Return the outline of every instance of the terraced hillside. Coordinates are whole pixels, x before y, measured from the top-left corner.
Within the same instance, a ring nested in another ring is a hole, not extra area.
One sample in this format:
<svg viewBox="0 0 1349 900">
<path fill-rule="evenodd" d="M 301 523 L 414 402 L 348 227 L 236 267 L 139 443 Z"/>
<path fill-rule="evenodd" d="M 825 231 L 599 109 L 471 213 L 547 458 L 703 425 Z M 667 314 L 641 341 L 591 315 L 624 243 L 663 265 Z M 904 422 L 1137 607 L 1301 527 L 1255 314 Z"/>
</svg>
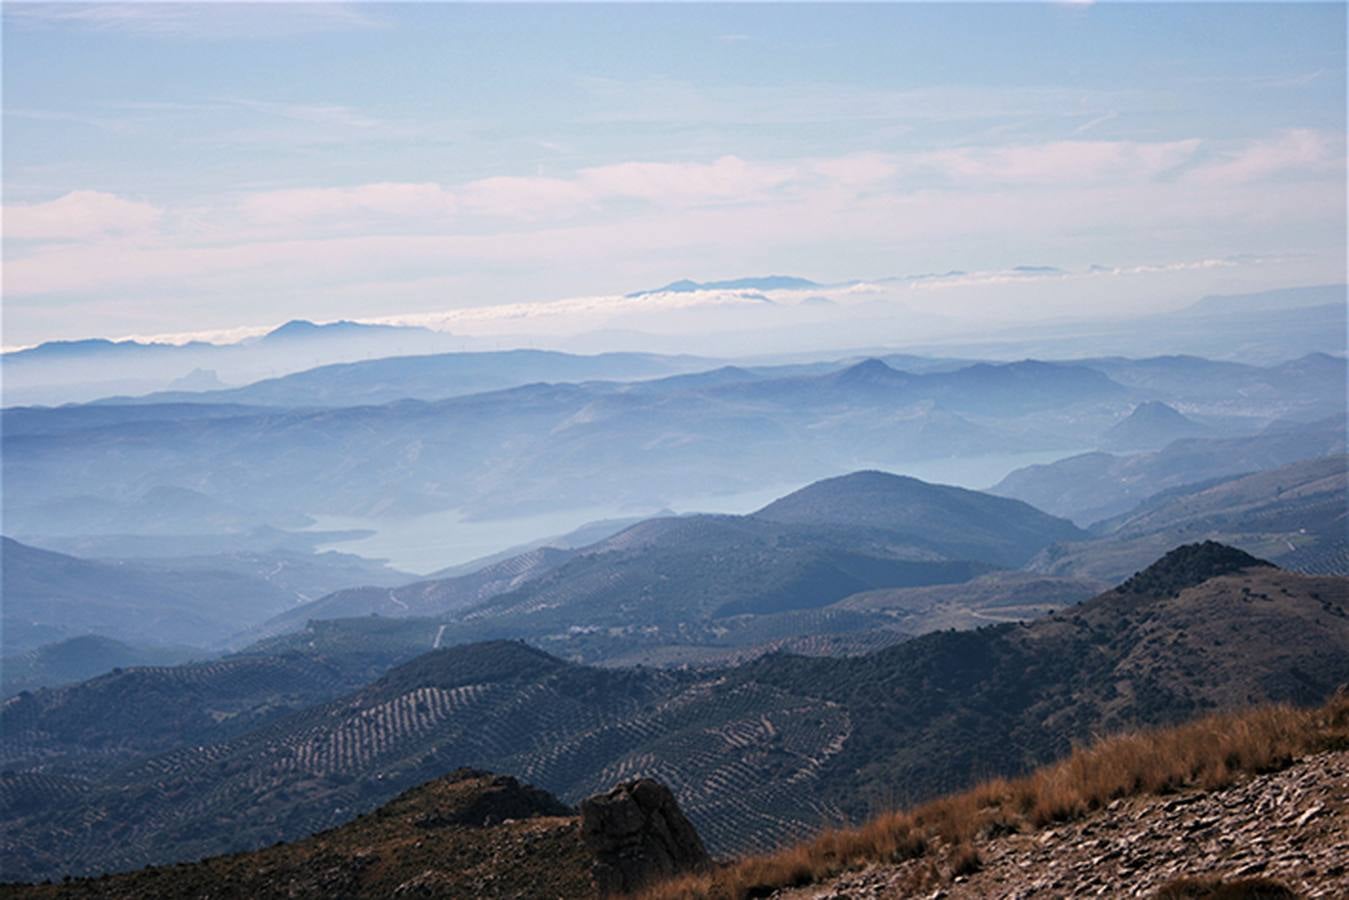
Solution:
<svg viewBox="0 0 1349 900">
<path fill-rule="evenodd" d="M 6 810 L 0 867 L 28 877 L 128 867 L 262 845 L 337 824 L 458 765 L 475 765 L 521 776 L 569 801 L 639 773 L 667 781 L 715 853 L 776 844 L 842 817 L 861 818 L 878 805 L 921 799 L 996 773 L 1015 773 L 1066 753 L 1075 741 L 1132 724 L 1174 722 L 1204 710 L 1263 700 L 1316 703 L 1349 677 L 1348 580 L 1286 573 L 1231 549 L 1208 544 L 1175 551 L 1125 587 L 1028 625 L 1004 624 L 975 631 L 933 633 L 860 658 L 812 658 L 775 654 L 729 670 L 598 669 L 570 664 L 518 643 L 498 642 L 446 649 L 419 657 L 361 691 L 205 744 L 194 743 L 76 785 L 34 783 L 34 767 L 5 776 L 28 796 L 58 790 L 63 801 Z"/>
<path fill-rule="evenodd" d="M 126 768 L 76 794 L 67 787 L 61 808 L 27 807 L 12 825 L 34 837 L 7 847 L 5 872 L 87 871 L 138 866 L 171 850 L 173 859 L 250 847 L 332 826 L 406 788 L 459 765 L 487 761 L 577 799 L 638 773 L 666 778 L 691 816 L 711 824 L 707 837 L 726 846 L 732 823 L 744 823 L 767 847 L 774 839 L 805 834 L 838 810 L 798 794 L 846 740 L 849 728 L 847 712 L 831 704 L 759 684 L 729 684 L 720 674 L 702 677 L 638 670 L 604 670 L 572 666 L 517 643 L 487 643 L 431 653 L 394 671 L 363 691 L 235 738 L 206 746 L 192 745 Z M 77 835 L 62 822 L 92 822 Z"/>
<path fill-rule="evenodd" d="M 179 746 L 211 743 L 253 729 L 269 721 L 361 687 L 387 670 L 400 657 L 372 652 L 367 642 L 359 652 L 258 654 L 176 666 L 148 666 L 115 670 L 84 682 L 60 688 L 21 692 L 0 704 L 0 769 L 68 773 L 82 779 Z"/>
</svg>

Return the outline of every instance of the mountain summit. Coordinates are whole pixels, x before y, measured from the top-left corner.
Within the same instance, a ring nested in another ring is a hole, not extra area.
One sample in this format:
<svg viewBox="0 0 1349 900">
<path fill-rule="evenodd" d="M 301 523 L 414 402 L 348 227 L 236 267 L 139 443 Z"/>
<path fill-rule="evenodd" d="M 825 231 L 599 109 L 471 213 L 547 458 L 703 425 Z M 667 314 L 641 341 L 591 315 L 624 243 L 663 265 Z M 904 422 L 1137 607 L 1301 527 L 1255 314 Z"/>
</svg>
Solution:
<svg viewBox="0 0 1349 900">
<path fill-rule="evenodd" d="M 1209 433 L 1209 429 L 1163 402 L 1150 401 L 1137 405 L 1129 415 L 1109 428 L 1102 436 L 1102 445 L 1114 449 L 1156 449 L 1179 438 L 1202 436 Z"/>
<path fill-rule="evenodd" d="M 1048 543 L 1081 539 L 1084 533 L 1071 523 L 1044 513 L 1027 504 L 953 486 L 928 483 L 911 477 L 870 470 L 818 481 L 770 504 L 752 515 L 759 519 L 789 524 L 845 525 L 875 528 L 906 535 L 921 545 L 939 546 L 949 555 L 958 558 L 963 547 L 969 558 L 985 559 L 1009 566 L 1019 566 Z"/>
<path fill-rule="evenodd" d="M 1251 568 L 1277 568 L 1273 564 L 1230 546 L 1210 540 L 1178 547 L 1165 554 L 1162 558 L 1123 583 L 1119 588 L 1120 592 L 1164 596 L 1177 596 L 1184 588 L 1192 587 L 1212 578 Z"/>
</svg>

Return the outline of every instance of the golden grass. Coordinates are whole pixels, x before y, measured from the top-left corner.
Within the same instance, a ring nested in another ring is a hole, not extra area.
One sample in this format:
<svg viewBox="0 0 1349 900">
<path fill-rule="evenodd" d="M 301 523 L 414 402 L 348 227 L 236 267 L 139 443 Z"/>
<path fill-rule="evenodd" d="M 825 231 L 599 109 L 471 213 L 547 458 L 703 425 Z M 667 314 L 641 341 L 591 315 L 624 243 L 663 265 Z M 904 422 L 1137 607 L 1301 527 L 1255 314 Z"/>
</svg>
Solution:
<svg viewBox="0 0 1349 900">
<path fill-rule="evenodd" d="M 1349 693 L 1342 689 L 1328 704 L 1312 710 L 1280 706 L 1259 707 L 1242 712 L 1212 715 L 1177 727 L 1126 733 L 1109 737 L 1022 778 L 992 780 L 959 794 L 943 797 L 906 811 L 889 812 L 856 827 L 829 830 L 807 842 L 766 855 L 747 857 L 705 873 L 683 876 L 654 886 L 643 894 L 644 900 L 738 900 L 769 895 L 776 889 L 814 883 L 865 865 L 927 857 L 915 875 L 924 885 L 977 870 L 980 861 L 974 842 L 997 834 L 1033 831 L 1050 824 L 1078 819 L 1121 798 L 1198 788 L 1214 790 L 1242 776 L 1283 768 L 1298 757 L 1325 749 L 1349 747 Z"/>
</svg>

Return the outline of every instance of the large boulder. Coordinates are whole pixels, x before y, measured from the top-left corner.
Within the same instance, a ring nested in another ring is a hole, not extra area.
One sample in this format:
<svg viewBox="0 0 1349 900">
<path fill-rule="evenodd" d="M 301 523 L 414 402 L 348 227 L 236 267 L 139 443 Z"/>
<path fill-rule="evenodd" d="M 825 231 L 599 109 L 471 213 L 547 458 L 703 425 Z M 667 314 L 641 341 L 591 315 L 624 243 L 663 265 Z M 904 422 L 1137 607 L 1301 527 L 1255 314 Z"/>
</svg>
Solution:
<svg viewBox="0 0 1349 900">
<path fill-rule="evenodd" d="M 695 829 L 679 808 L 673 795 L 667 787 L 651 779 L 638 779 L 618 786 L 608 792 L 584 800 L 581 805 L 582 837 L 595 856 L 592 872 L 601 896 L 633 892 L 658 879 L 706 866 L 710 860 Z"/>
</svg>

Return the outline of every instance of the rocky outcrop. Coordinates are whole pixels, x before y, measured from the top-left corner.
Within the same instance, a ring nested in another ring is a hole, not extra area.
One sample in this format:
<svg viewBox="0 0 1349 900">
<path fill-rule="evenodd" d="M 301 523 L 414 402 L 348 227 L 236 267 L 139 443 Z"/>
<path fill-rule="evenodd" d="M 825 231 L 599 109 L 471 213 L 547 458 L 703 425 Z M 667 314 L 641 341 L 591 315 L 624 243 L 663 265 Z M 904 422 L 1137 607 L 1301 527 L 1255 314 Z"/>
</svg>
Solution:
<svg viewBox="0 0 1349 900">
<path fill-rule="evenodd" d="M 632 892 L 655 880 L 708 865 L 709 859 L 702 842 L 692 824 L 683 814 L 669 789 L 652 779 L 640 779 L 622 784 L 606 793 L 591 797 L 581 803 L 582 838 L 596 857 L 591 871 L 601 896 Z"/>
</svg>

